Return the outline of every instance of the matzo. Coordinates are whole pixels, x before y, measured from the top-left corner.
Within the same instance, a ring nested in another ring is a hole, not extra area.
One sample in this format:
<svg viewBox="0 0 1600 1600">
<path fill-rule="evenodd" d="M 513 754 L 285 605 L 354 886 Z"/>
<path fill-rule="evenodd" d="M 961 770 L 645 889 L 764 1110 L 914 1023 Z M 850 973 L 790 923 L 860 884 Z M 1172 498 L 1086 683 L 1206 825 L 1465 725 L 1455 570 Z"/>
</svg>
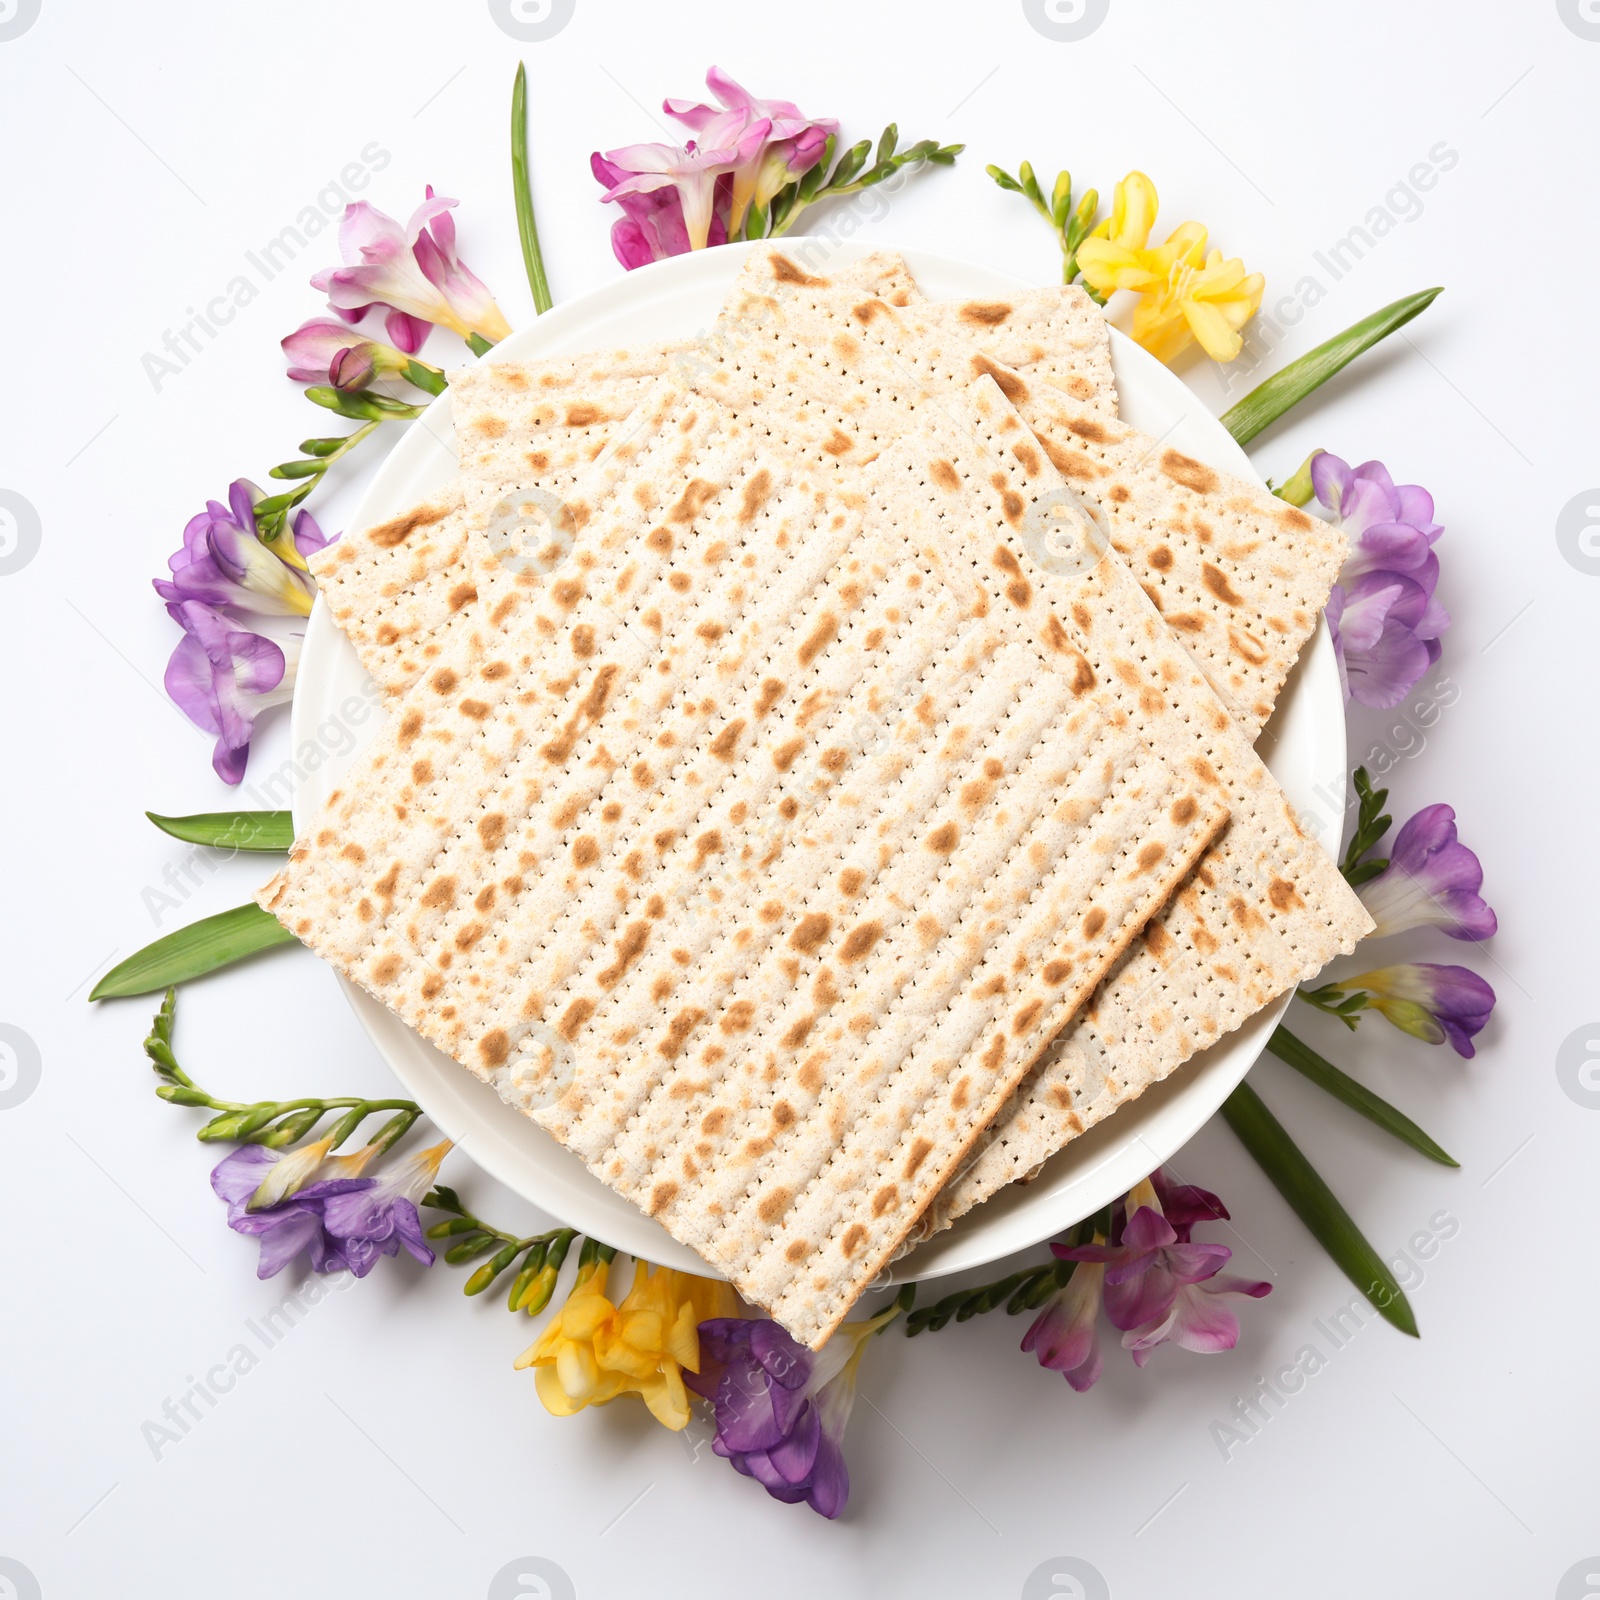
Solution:
<svg viewBox="0 0 1600 1600">
<path fill-rule="evenodd" d="M 573 484 L 637 402 L 650 381 L 695 352 L 693 342 L 685 341 L 529 363 L 484 363 L 452 375 L 452 405 L 463 465 L 481 489 L 516 487 L 560 495 Z M 469 554 L 467 534 L 474 521 L 459 514 L 463 486 L 455 481 L 436 496 L 372 528 L 351 531 L 311 563 L 331 612 L 377 685 L 391 695 L 411 684 L 438 654 L 444 631 L 475 596 L 475 556 Z M 1114 419 L 1116 407 L 1105 320 L 1080 288 L 1055 288 L 989 301 L 923 302 L 926 324 L 963 337 L 997 361 L 1058 389 L 1098 416 Z M 840 267 L 829 280 L 842 290 L 869 292 L 899 307 L 921 299 L 901 257 L 878 253 Z"/>
<path fill-rule="evenodd" d="M 1293 810 L 1219 700 L 1112 549 L 1078 575 L 1034 575 L 1098 682 L 1189 745 L 1191 769 L 1231 807 L 1230 828 L 1195 871 L 1198 889 L 1214 892 L 1208 917 L 1199 892 L 1180 897 L 1118 968 L 1052 1059 L 1043 1063 L 986 1136 L 989 1146 L 924 1224 L 938 1226 L 1013 1178 L 1024 1176 L 1076 1135 L 1340 953 L 1348 953 L 1372 923 L 1323 850 L 1301 832 Z M 904 400 L 938 383 L 936 367 L 919 347 L 914 311 L 847 306 L 820 286 L 779 267 L 757 306 L 730 305 L 730 345 L 751 353 L 767 342 L 781 346 L 790 383 L 820 387 L 841 400 L 850 387 L 882 385 L 882 375 L 861 343 L 869 337 L 904 383 Z M 973 391 L 986 437 L 1024 476 L 1032 506 L 1045 508 L 1065 486 L 1018 415 L 985 380 Z M 1031 542 L 1026 514 L 1004 558 L 1015 561 Z M 1232 940 L 1225 950 L 1215 930 L 1221 905 Z M 939 393 L 933 404 L 947 411 L 953 402 Z"/>
<path fill-rule="evenodd" d="M 819 1344 L 877 1272 L 1016 1081 L 1217 832 L 1228 808 L 1140 736 L 1142 713 L 1110 708 L 1021 574 L 974 567 L 955 527 L 1004 533 L 1024 477 L 934 408 L 898 408 L 899 438 L 881 457 L 855 419 L 796 396 L 775 362 L 756 374 L 722 365 L 692 393 L 668 383 L 570 499 L 573 547 L 549 582 L 491 588 L 261 897 L 288 927 L 533 1115 L 807 1342 Z M 934 436 L 974 485 L 943 524 L 924 476 Z"/>
</svg>

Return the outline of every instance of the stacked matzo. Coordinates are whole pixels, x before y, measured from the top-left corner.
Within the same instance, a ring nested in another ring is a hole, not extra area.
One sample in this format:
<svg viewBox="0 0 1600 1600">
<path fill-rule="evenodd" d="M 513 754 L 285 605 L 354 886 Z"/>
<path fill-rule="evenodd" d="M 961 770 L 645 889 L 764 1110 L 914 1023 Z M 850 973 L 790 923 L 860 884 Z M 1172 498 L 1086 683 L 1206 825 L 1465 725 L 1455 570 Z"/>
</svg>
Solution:
<svg viewBox="0 0 1600 1600">
<path fill-rule="evenodd" d="M 1248 747 L 1293 656 L 1314 622 L 1333 541 L 1288 507 L 1144 440 L 1116 421 L 1103 326 L 1082 297 L 1054 290 L 1013 303 L 928 308 L 893 263 L 871 259 L 849 281 L 817 279 L 778 254 L 756 253 L 715 336 L 688 347 L 535 367 L 481 367 L 454 382 L 464 477 L 446 496 L 322 559 L 322 580 L 396 704 L 387 728 L 263 898 L 292 929 L 542 1123 L 801 1337 L 818 1344 L 905 1237 L 965 1210 L 1353 941 L 1366 920 Z M 1039 519 L 1070 496 L 1052 461 L 1095 498 L 1112 545 L 1143 564 L 1144 593 L 1116 555 L 1040 565 Z"/>
</svg>

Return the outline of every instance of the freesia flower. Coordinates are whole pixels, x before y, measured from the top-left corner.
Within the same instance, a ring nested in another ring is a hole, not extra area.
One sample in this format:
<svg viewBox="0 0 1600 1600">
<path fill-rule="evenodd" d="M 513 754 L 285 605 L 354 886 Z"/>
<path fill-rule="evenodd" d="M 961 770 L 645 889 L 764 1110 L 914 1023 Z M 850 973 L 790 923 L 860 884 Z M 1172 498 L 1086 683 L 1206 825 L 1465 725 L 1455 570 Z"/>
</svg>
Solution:
<svg viewBox="0 0 1600 1600">
<path fill-rule="evenodd" d="M 182 547 L 168 559 L 172 578 L 152 580 L 157 593 L 170 604 L 195 601 L 210 607 L 232 607 L 235 611 L 265 615 L 309 616 L 317 587 L 305 568 L 305 559 L 328 542 L 310 513 L 302 510 L 294 524 L 293 559 L 286 559 L 259 539 L 254 509 L 261 492 L 250 480 L 239 479 L 230 485 L 228 506 L 212 501 L 185 526 Z"/>
<path fill-rule="evenodd" d="M 628 271 L 657 260 L 688 252 L 691 248 L 679 193 L 671 186 L 646 191 L 618 193 L 617 200 L 625 214 L 613 224 L 611 236 L 614 255 Z M 629 174 L 597 152 L 591 156 L 591 170 L 598 181 L 610 191 L 625 181 Z M 715 247 L 727 242 L 725 206 L 713 212 L 707 243 Z"/>
<path fill-rule="evenodd" d="M 1396 485 L 1382 464 L 1372 460 L 1354 468 L 1327 452 L 1316 452 L 1309 464 L 1310 483 L 1317 497 L 1350 539 L 1352 550 L 1326 609 L 1348 697 L 1379 710 L 1399 704 L 1441 652 L 1440 638 L 1451 618 L 1433 596 L 1440 569 L 1433 547 L 1443 530 L 1433 519 L 1433 498 L 1417 485 Z"/>
<path fill-rule="evenodd" d="M 163 681 L 169 694 L 192 723 L 217 737 L 212 759 L 215 772 L 228 784 L 242 781 L 256 717 L 268 707 L 291 700 L 301 641 L 298 635 L 279 641 L 237 628 L 225 615 L 200 601 L 186 600 L 168 604 L 167 610 L 185 631 L 168 664 Z"/>
<path fill-rule="evenodd" d="M 1488 982 L 1464 967 L 1426 963 L 1403 963 L 1334 981 L 1313 992 L 1318 1001 L 1333 1001 L 1352 994 L 1364 994 L 1366 1006 L 1379 1012 L 1400 1030 L 1433 1045 L 1448 1041 L 1460 1056 L 1470 1058 L 1476 1053 L 1472 1040 L 1488 1022 L 1497 998 Z"/>
<path fill-rule="evenodd" d="M 1491 937 L 1497 929 L 1496 915 L 1481 897 L 1482 867 L 1476 855 L 1458 840 L 1453 808 L 1436 803 L 1415 814 L 1397 833 L 1387 868 L 1357 891 L 1376 924 L 1370 937 L 1382 937 L 1424 926 L 1437 927 L 1454 939 L 1477 941 Z"/>
<path fill-rule="evenodd" d="M 1239 328 L 1258 310 L 1265 284 L 1261 274 L 1247 274 L 1240 259 L 1224 260 L 1219 250 L 1207 250 L 1208 230 L 1194 221 L 1181 224 L 1159 248 L 1148 245 L 1159 201 L 1149 177 L 1134 171 L 1115 187 L 1112 213 L 1079 247 L 1076 260 L 1083 279 L 1102 297 L 1124 288 L 1140 296 L 1132 327 L 1135 340 L 1167 364 L 1197 341 L 1215 361 L 1232 361 L 1243 347 Z"/>
<path fill-rule="evenodd" d="M 1086 1260 L 1076 1265 L 1065 1286 L 1048 1301 L 1022 1339 L 1021 1350 L 1035 1354 L 1041 1366 L 1061 1372 L 1069 1385 L 1081 1393 L 1095 1385 L 1103 1370 L 1103 1357 L 1098 1344 L 1097 1323 L 1103 1300 L 1105 1263 Z M 1106 1237 L 1097 1233 L 1093 1244 L 1103 1246 Z"/>
<path fill-rule="evenodd" d="M 309 1252 L 312 1269 L 319 1273 L 347 1270 L 348 1264 L 337 1241 L 326 1230 L 323 1213 L 324 1200 L 330 1192 L 368 1186 L 373 1181 L 356 1177 L 336 1179 L 324 1185 L 302 1187 L 268 1205 L 252 1209 L 252 1205 L 285 1159 L 278 1152 L 254 1143 L 236 1148 L 218 1164 L 211 1176 L 212 1189 L 227 1203 L 229 1228 L 259 1241 L 258 1278 L 271 1278 L 304 1252 Z"/>
<path fill-rule="evenodd" d="M 899 1312 L 893 1306 L 878 1316 L 839 1327 L 819 1353 L 809 1351 L 773 1322 L 763 1319 L 723 1318 L 702 1323 L 700 1334 L 709 1369 L 686 1381 L 713 1403 L 717 1432 L 712 1448 L 744 1475 L 755 1478 L 772 1497 L 790 1504 L 803 1500 L 824 1517 L 836 1518 L 847 1504 L 849 1480 L 841 1445 L 854 1400 L 860 1363 L 870 1338 Z"/>
<path fill-rule="evenodd" d="M 668 98 L 662 108 L 697 134 L 701 145 L 720 146 L 740 141 L 750 128 L 764 122 L 768 128 L 762 145 L 731 174 L 728 234 L 737 237 L 751 204 L 762 210 L 785 185 L 809 171 L 823 156 L 829 138 L 837 136 L 839 124 L 833 119 L 810 119 L 791 101 L 757 99 L 717 66 L 709 68 L 705 81 L 721 107 Z"/>
<path fill-rule="evenodd" d="M 326 1231 L 337 1243 L 355 1277 L 365 1277 L 380 1256 L 397 1256 L 401 1244 L 421 1264 L 431 1266 L 436 1257 L 425 1241 L 416 1203 L 428 1192 L 452 1143 L 449 1139 L 410 1155 L 359 1188 L 348 1188 L 329 1194 L 322 1206 Z M 364 1166 L 371 1153 L 371 1146 L 347 1159 Z"/>
<path fill-rule="evenodd" d="M 431 323 L 447 327 L 469 340 L 474 334 L 492 344 L 509 335 L 510 327 L 485 285 L 458 259 L 451 211 L 458 202 L 436 195 L 429 185 L 425 200 L 404 226 L 364 201 L 347 206 L 339 232 L 344 265 L 315 274 L 311 285 L 327 294 L 330 306 L 345 323 L 357 324 L 372 310 L 382 311 L 390 342 L 408 355 L 420 349 Z"/>
<path fill-rule="evenodd" d="M 715 147 L 692 139 L 680 148 L 665 144 L 641 144 L 606 152 L 601 161 L 612 176 L 610 186 L 601 197 L 602 203 L 671 189 L 677 195 L 689 250 L 705 249 L 709 243 L 718 178 L 756 160 L 765 143 L 772 124 L 764 118 L 737 133 L 728 129 L 729 143 Z M 592 160 L 592 169 L 605 181 L 600 165 Z M 724 238 L 732 231 L 725 221 Z"/>
<path fill-rule="evenodd" d="M 607 1296 L 608 1262 L 594 1261 L 583 1264 L 567 1300 L 539 1337 L 513 1364 L 518 1371 L 533 1366 L 540 1400 L 553 1415 L 569 1416 L 589 1405 L 604 1404 L 624 1393 L 638 1393 L 657 1420 L 673 1430 L 682 1430 L 690 1420 L 683 1372 L 697 1372 L 700 1363 L 699 1322 L 731 1305 L 731 1290 L 724 1284 L 636 1261 L 633 1288 L 618 1306 Z"/>
<path fill-rule="evenodd" d="M 310 320 L 280 342 L 289 362 L 288 375 L 296 381 L 331 385 L 347 392 L 359 392 L 381 376 L 407 373 L 412 357 L 391 345 L 364 338 L 344 322 L 327 319 Z"/>
<path fill-rule="evenodd" d="M 1024 1336 L 1023 1349 L 1036 1353 L 1042 1365 L 1061 1371 L 1075 1390 L 1088 1390 L 1100 1375 L 1101 1365 L 1094 1322 L 1102 1303 L 1137 1366 L 1142 1367 L 1157 1346 L 1170 1342 L 1195 1352 L 1213 1353 L 1235 1347 L 1239 1336 L 1238 1318 L 1222 1299 L 1238 1296 L 1258 1298 L 1270 1292 L 1271 1284 L 1220 1274 L 1233 1252 L 1225 1245 L 1191 1242 L 1190 1233 L 1196 1222 L 1229 1216 L 1218 1197 L 1197 1187 L 1172 1183 L 1159 1171 L 1130 1190 L 1114 1220 L 1111 1241 L 1099 1234 L 1090 1245 L 1051 1245 L 1057 1258 L 1079 1263 L 1065 1285 Z"/>
</svg>

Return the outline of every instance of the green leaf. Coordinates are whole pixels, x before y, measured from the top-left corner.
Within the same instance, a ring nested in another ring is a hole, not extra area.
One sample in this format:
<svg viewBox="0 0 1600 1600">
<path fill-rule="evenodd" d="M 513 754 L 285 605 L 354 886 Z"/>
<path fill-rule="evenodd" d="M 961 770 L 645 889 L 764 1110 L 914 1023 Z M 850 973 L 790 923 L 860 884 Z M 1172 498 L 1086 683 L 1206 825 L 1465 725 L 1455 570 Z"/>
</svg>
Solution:
<svg viewBox="0 0 1600 1600">
<path fill-rule="evenodd" d="M 1361 354 L 1420 314 L 1442 291 L 1442 287 L 1435 287 L 1403 298 L 1375 312 L 1293 362 L 1258 386 L 1222 416 L 1221 420 L 1241 446 L 1250 441 Z"/>
<path fill-rule="evenodd" d="M 1338 1200 L 1248 1082 L 1241 1082 L 1221 1107 L 1225 1120 L 1318 1242 L 1385 1320 L 1409 1336 L 1418 1337 L 1415 1317 L 1404 1294 L 1383 1261 Z"/>
<path fill-rule="evenodd" d="M 1459 1167 L 1459 1163 L 1418 1126 L 1395 1107 L 1332 1064 L 1283 1027 L 1278 1026 L 1268 1042 L 1268 1050 L 1312 1082 L 1385 1131 L 1430 1159 L 1449 1167 Z"/>
<path fill-rule="evenodd" d="M 265 853 L 288 851 L 295 839 L 291 812 L 284 810 L 271 811 L 202 813 L 174 818 L 146 811 L 147 818 L 165 833 L 184 841 L 219 848 Z"/>
<path fill-rule="evenodd" d="M 274 916 L 251 903 L 211 916 L 153 942 L 112 969 L 91 991 L 90 1000 L 135 996 L 161 990 L 237 962 L 260 951 L 297 941 Z"/>
</svg>

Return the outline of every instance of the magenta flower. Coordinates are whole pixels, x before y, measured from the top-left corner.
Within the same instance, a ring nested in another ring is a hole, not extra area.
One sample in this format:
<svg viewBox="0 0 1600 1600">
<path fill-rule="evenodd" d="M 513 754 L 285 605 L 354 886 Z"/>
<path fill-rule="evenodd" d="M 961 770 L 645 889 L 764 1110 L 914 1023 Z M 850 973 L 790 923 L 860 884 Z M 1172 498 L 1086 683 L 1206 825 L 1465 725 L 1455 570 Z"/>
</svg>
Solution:
<svg viewBox="0 0 1600 1600">
<path fill-rule="evenodd" d="M 225 783 L 236 784 L 242 780 L 255 721 L 265 708 L 291 700 L 301 638 L 298 634 L 280 642 L 236 627 L 231 620 L 213 607 L 195 599 L 169 603 L 168 612 L 186 630 L 166 668 L 164 682 L 168 692 L 190 721 L 216 737 L 212 766 Z"/>
<path fill-rule="evenodd" d="M 763 122 L 767 125 L 766 137 L 754 154 L 732 171 L 728 233 L 737 237 L 750 205 L 763 209 L 785 185 L 807 172 L 823 157 L 829 138 L 837 135 L 839 124 L 831 119 L 809 119 L 790 101 L 757 99 L 715 65 L 709 69 L 705 81 L 721 107 L 668 98 L 662 108 L 697 134 L 702 145 L 725 146 L 739 142 L 748 130 Z"/>
<path fill-rule="evenodd" d="M 719 147 L 690 140 L 681 148 L 663 144 L 641 144 L 605 152 L 605 166 L 619 174 L 601 198 L 603 203 L 669 189 L 676 191 L 689 250 L 707 248 L 719 178 L 757 159 L 772 125 L 763 118 L 736 133 L 729 130 L 732 142 Z M 724 227 L 731 236 L 733 229 L 731 215 Z"/>
<path fill-rule="evenodd" d="M 1435 1046 L 1448 1041 L 1461 1057 L 1475 1056 L 1474 1038 L 1488 1022 L 1497 999 L 1490 985 L 1476 974 L 1460 966 L 1425 963 L 1403 963 L 1338 980 L 1311 992 L 1309 997 L 1324 1009 L 1331 1009 L 1331 1003 L 1351 995 L 1362 995 L 1366 1007 L 1377 1011 L 1400 1030 Z"/>
<path fill-rule="evenodd" d="M 1433 520 L 1433 500 L 1416 485 L 1395 485 L 1383 465 L 1373 460 L 1355 468 L 1328 452 L 1317 452 L 1309 467 L 1316 496 L 1351 540 L 1352 552 L 1331 594 L 1326 611 L 1348 697 L 1380 710 L 1398 704 L 1441 652 L 1440 636 L 1450 623 L 1449 615 L 1434 597 L 1440 566 L 1432 547 L 1443 531 Z"/>
<path fill-rule="evenodd" d="M 451 211 L 458 202 L 435 194 L 429 185 L 424 203 L 412 214 L 405 227 L 364 201 L 347 206 L 339 232 L 344 265 L 317 273 L 311 285 L 327 294 L 331 309 L 352 326 L 374 311 L 382 312 L 390 342 L 405 354 L 416 354 L 434 323 L 451 329 L 467 340 L 475 335 L 492 345 L 507 336 L 511 329 L 487 288 L 458 258 Z"/>
<path fill-rule="evenodd" d="M 1086 1246 L 1051 1245 L 1057 1258 L 1079 1263 L 1068 1282 L 1025 1334 L 1022 1349 L 1034 1352 L 1042 1364 L 1060 1371 L 1080 1393 L 1093 1385 L 1102 1370 L 1094 1326 L 1101 1303 L 1137 1366 L 1142 1367 L 1157 1346 L 1170 1342 L 1197 1353 L 1214 1353 L 1235 1347 L 1240 1331 L 1237 1317 L 1222 1299 L 1237 1296 L 1258 1298 L 1270 1292 L 1271 1284 L 1220 1274 L 1233 1252 L 1224 1245 L 1191 1242 L 1192 1227 L 1201 1220 L 1227 1219 L 1227 1210 L 1215 1195 L 1195 1187 L 1172 1183 L 1159 1171 L 1130 1191 L 1115 1215 L 1110 1243 L 1102 1235 Z"/>
<path fill-rule="evenodd" d="M 416 1205 L 432 1186 L 443 1158 L 453 1146 L 449 1140 L 413 1154 L 360 1187 L 348 1187 L 328 1196 L 323 1206 L 324 1224 L 356 1277 L 365 1277 L 380 1256 L 396 1256 L 401 1246 L 424 1265 L 431 1265 L 436 1257 L 426 1242 Z"/>
<path fill-rule="evenodd" d="M 294 546 L 300 564 L 290 564 L 259 540 L 253 506 L 260 497 L 259 488 L 243 478 L 230 485 L 228 506 L 213 501 L 185 526 L 183 546 L 168 561 L 173 578 L 153 580 L 156 591 L 170 605 L 190 601 L 250 614 L 308 616 L 316 590 L 303 560 L 328 542 L 309 512 L 301 511 L 294 524 Z"/>
<path fill-rule="evenodd" d="M 1415 814 L 1398 832 L 1387 868 L 1358 891 L 1376 925 L 1370 937 L 1382 937 L 1424 926 L 1437 927 L 1454 939 L 1477 941 L 1493 937 L 1498 923 L 1493 911 L 1480 896 L 1483 871 L 1476 855 L 1458 840 L 1453 808 L 1436 803 Z"/>
<path fill-rule="evenodd" d="M 1046 1304 L 1023 1337 L 1021 1350 L 1035 1354 L 1041 1366 L 1061 1372 L 1068 1384 L 1080 1393 L 1094 1386 L 1103 1371 L 1103 1357 L 1098 1343 L 1097 1324 L 1103 1300 L 1105 1263 L 1096 1261 L 1079 1261 L 1064 1287 Z M 1105 1236 L 1097 1234 L 1094 1244 L 1103 1245 Z"/>
<path fill-rule="evenodd" d="M 691 246 L 678 190 L 669 186 L 646 191 L 618 193 L 617 198 L 625 214 L 613 224 L 611 235 L 613 251 L 619 262 L 630 271 L 654 261 L 689 252 Z M 628 173 L 596 152 L 591 157 L 591 168 L 596 179 L 610 191 L 625 181 Z M 713 211 L 707 244 L 715 246 L 728 242 L 725 203 Z"/>
<path fill-rule="evenodd" d="M 296 381 L 317 384 L 330 384 L 350 393 L 365 388 L 379 375 L 406 373 L 411 356 L 391 345 L 365 339 L 344 322 L 316 318 L 304 324 L 280 342 L 289 363 L 288 376 Z"/>
<path fill-rule="evenodd" d="M 700 1324 L 701 1373 L 683 1372 L 684 1384 L 713 1402 L 717 1430 L 712 1449 L 745 1475 L 755 1478 L 772 1497 L 790 1504 L 803 1500 L 821 1515 L 834 1519 L 846 1507 L 850 1477 L 840 1448 L 855 1397 L 858 1368 L 869 1339 L 898 1312 L 893 1307 L 877 1317 L 839 1327 L 820 1353 L 813 1354 L 775 1323 L 765 1319 L 714 1318 Z"/>
<path fill-rule="evenodd" d="M 371 1187 L 372 1179 L 351 1178 L 300 1188 L 271 1204 L 251 1210 L 250 1205 L 284 1159 L 279 1153 L 259 1145 L 243 1145 L 224 1158 L 210 1176 L 213 1189 L 227 1204 L 229 1228 L 259 1241 L 258 1278 L 272 1277 L 304 1252 L 309 1252 L 312 1269 L 320 1274 L 345 1270 L 349 1265 L 339 1245 L 325 1227 L 323 1206 L 329 1193 Z"/>
</svg>

